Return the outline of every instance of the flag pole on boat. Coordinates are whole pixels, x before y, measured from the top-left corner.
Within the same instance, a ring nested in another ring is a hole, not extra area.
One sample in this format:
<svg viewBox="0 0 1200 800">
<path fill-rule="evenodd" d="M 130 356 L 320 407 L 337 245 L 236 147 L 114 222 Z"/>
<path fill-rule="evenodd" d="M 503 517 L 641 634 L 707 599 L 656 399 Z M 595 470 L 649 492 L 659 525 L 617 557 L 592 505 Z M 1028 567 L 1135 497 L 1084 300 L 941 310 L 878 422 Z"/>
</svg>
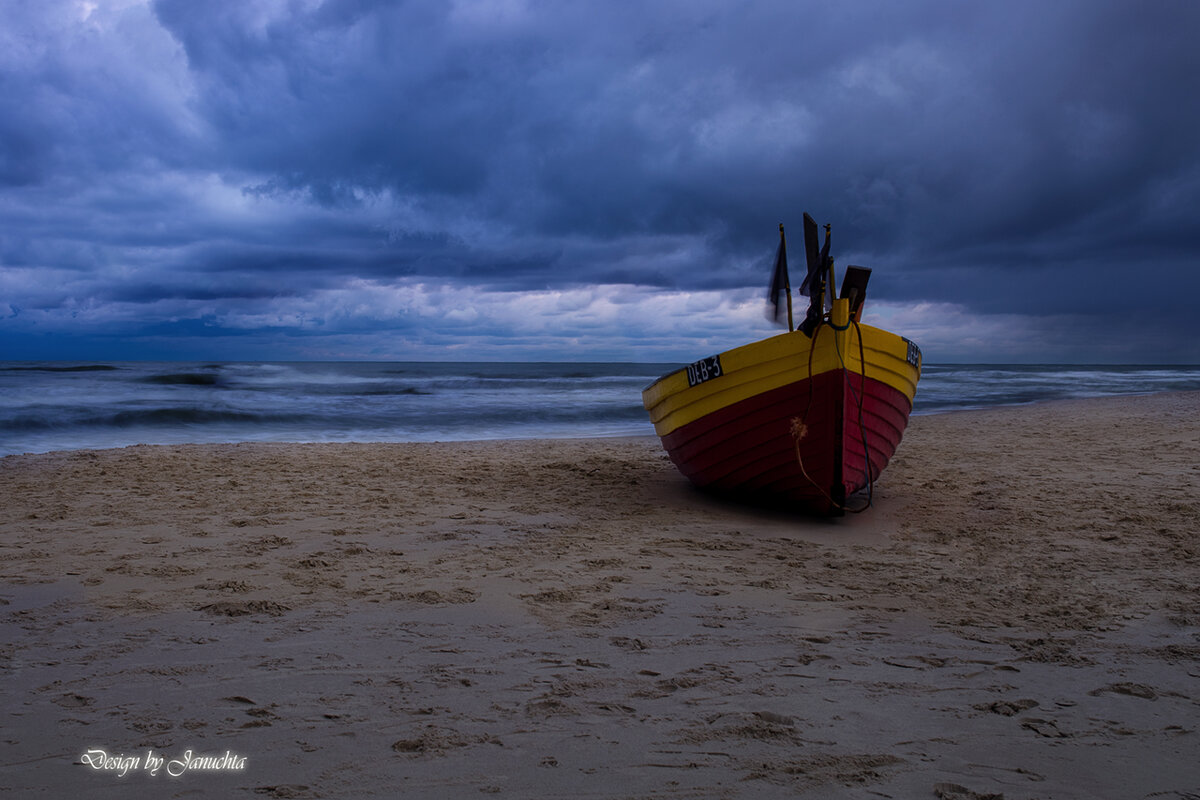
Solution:
<svg viewBox="0 0 1200 800">
<path fill-rule="evenodd" d="M 832 308 L 832 301 L 837 299 L 834 266 L 834 262 L 832 258 L 825 258 L 825 265 L 828 271 L 826 287 L 827 297 L 828 302 Z M 830 247 L 831 235 L 831 224 L 826 223 L 825 226 L 825 241 L 822 252 L 827 253 Z"/>
<path fill-rule="evenodd" d="M 789 332 L 794 331 L 792 300 L 792 294 L 790 284 L 786 270 L 786 238 L 783 223 L 779 223 L 779 229 L 781 240 L 780 245 L 784 266 L 784 274 Z"/>
<path fill-rule="evenodd" d="M 778 322 L 780 293 L 786 294 L 787 317 L 789 332 L 794 330 L 791 289 L 787 266 L 786 241 L 783 224 L 780 222 L 780 242 L 775 261 L 771 285 L 768 296 L 769 303 L 767 317 L 774 322 Z"/>
</svg>

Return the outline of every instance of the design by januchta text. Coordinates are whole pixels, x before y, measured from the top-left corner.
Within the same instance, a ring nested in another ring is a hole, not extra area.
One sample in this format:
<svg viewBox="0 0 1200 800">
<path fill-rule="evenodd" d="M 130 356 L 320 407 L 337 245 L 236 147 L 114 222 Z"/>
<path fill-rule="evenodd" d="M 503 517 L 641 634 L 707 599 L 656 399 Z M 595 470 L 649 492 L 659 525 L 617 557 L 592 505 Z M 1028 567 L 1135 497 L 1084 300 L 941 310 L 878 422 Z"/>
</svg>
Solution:
<svg viewBox="0 0 1200 800">
<path fill-rule="evenodd" d="M 199 754 L 190 749 L 185 751 L 177 757 L 169 759 L 166 755 L 157 754 L 149 748 L 144 755 L 113 754 L 102 748 L 89 748 L 80 758 L 80 762 L 96 771 L 113 773 L 118 777 L 124 777 L 131 772 L 144 772 L 152 776 L 158 776 L 161 772 L 171 777 L 179 777 L 189 772 L 240 772 L 246 769 L 247 757 L 227 751 L 221 755 Z"/>
</svg>

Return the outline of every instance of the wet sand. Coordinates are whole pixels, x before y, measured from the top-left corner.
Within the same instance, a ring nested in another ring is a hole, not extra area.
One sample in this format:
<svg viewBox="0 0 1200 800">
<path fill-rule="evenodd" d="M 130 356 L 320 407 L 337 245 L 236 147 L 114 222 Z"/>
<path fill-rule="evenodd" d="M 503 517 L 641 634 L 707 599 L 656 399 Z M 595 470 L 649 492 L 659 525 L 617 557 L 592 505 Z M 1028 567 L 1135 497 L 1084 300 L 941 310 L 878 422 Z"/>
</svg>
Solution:
<svg viewBox="0 0 1200 800">
<path fill-rule="evenodd" d="M 336 797 L 979 798 L 1195 798 L 1200 789 L 1200 393 L 1053 403 L 915 418 L 867 513 L 821 521 L 721 502 L 691 489 L 651 438 L 433 444 L 144 446 L 0 458 L 0 789 L 20 797 Z M 222 769 L 149 774 L 146 755 L 182 762 L 188 753 L 230 757 Z M 84 765 L 84 755 L 101 750 L 127 759 L 128 774 Z"/>
</svg>

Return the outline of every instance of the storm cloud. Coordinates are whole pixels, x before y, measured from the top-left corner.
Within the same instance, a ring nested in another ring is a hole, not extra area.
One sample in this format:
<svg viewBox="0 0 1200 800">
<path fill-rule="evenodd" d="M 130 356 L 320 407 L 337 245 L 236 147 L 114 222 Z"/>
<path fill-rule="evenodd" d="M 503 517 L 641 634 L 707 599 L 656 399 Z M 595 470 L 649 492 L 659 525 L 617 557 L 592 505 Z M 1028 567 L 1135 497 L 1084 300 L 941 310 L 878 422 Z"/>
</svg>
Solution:
<svg viewBox="0 0 1200 800">
<path fill-rule="evenodd" d="M 0 358 L 407 358 L 689 359 L 768 333 L 761 307 L 781 220 L 798 236 L 802 211 L 833 225 L 837 260 L 875 268 L 867 318 L 920 341 L 929 360 L 1200 362 L 1200 316 L 1191 311 L 1200 283 L 1200 111 L 1192 97 L 1200 64 L 1192 38 L 1200 26 L 1200 5 L 1183 1 L 980 4 L 949 2 L 481 2 L 45 0 L 4 4 L 0 15 Z"/>
</svg>

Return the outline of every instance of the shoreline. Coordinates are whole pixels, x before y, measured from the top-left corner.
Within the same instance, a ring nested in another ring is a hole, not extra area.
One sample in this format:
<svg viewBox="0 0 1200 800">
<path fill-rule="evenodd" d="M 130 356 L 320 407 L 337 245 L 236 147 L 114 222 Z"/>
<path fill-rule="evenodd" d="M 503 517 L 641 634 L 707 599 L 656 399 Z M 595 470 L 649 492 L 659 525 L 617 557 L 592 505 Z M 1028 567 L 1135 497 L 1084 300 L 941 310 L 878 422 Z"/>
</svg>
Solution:
<svg viewBox="0 0 1200 800">
<path fill-rule="evenodd" d="M 1039 403 L 916 416 L 875 490 L 875 507 L 860 515 L 822 521 L 722 502 L 694 490 L 674 469 L 653 436 L 428 443 L 159 445 L 7 456 L 0 463 L 0 587 L 5 693 L 14 699 L 4 727 L 0 783 L 14 792 L 119 797 L 133 788 L 283 797 L 428 795 L 743 797 L 1006 797 L 1182 796 L 1200 791 L 1195 715 L 1200 699 L 1200 564 L 1193 521 L 1200 515 L 1200 392 L 1176 392 Z M 81 764 L 89 746 L 131 755 L 198 753 L 247 759 L 240 772 L 198 772 L 168 781 L 140 770 L 119 778 Z"/>
<path fill-rule="evenodd" d="M 659 440 L 651 427 L 647 433 L 601 433 L 546 437 L 542 435 L 529 435 L 525 437 L 509 437 L 462 439 L 351 440 L 347 441 L 243 439 L 232 439 L 224 441 L 180 441 L 176 443 L 136 443 L 99 447 L 63 447 L 65 449 L 6 453 L 0 456 L 0 463 L 6 458 L 18 458 L 28 456 L 50 456 L 56 453 L 95 452 L 110 450 L 124 450 L 130 447 L 218 447 L 240 445 L 351 445 L 359 446 L 378 445 L 435 445 L 476 444 L 533 441 L 576 441 L 642 439 Z M 933 411 L 914 411 L 909 420 L 946 415 L 979 413 L 983 411 L 1037 408 L 1046 405 L 1120 401 L 1127 398 L 1200 395 L 1200 390 L 1186 389 L 1128 393 L 1090 397 L 1050 397 L 1027 402 L 990 405 L 975 405 L 965 408 L 938 409 Z"/>
</svg>

